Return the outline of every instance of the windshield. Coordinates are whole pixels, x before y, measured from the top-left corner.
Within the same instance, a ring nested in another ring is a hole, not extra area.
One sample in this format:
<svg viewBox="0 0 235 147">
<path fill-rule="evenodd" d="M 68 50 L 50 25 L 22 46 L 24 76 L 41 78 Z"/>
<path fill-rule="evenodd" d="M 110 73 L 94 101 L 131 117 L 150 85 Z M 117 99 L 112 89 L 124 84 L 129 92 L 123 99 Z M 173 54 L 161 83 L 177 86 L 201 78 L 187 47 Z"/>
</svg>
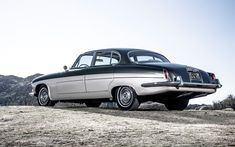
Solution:
<svg viewBox="0 0 235 147">
<path fill-rule="evenodd" d="M 131 61 L 135 63 L 157 63 L 170 62 L 167 58 L 162 55 L 161 55 L 157 53 L 145 51 L 132 51 L 128 53 L 128 56 L 130 60 Z"/>
</svg>

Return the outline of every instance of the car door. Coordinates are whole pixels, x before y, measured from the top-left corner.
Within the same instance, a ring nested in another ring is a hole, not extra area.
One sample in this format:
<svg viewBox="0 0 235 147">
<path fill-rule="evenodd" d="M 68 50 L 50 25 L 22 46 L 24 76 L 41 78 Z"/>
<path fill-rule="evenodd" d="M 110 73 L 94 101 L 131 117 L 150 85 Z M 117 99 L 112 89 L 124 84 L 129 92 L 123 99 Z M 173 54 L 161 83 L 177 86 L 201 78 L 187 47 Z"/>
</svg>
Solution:
<svg viewBox="0 0 235 147">
<path fill-rule="evenodd" d="M 58 99 L 83 99 L 84 97 L 85 92 L 86 94 L 85 79 L 86 69 L 88 69 L 91 65 L 93 57 L 93 56 L 92 52 L 91 54 L 87 54 L 81 55 L 74 65 L 70 70 L 64 72 L 62 77 L 57 80 L 56 83 L 57 95 Z"/>
<path fill-rule="evenodd" d="M 112 59 L 112 54 L 114 54 L 110 51 L 106 52 L 108 51 L 103 52 L 101 51 L 96 53 L 93 61 L 93 65 L 88 69 L 86 69 L 87 71 L 85 77 L 85 81 L 87 93 L 87 98 L 106 98 L 111 97 L 111 94 L 107 91 L 109 90 L 109 86 L 113 80 L 113 78 L 114 64 L 118 63 L 118 60 L 120 59 Z"/>
</svg>

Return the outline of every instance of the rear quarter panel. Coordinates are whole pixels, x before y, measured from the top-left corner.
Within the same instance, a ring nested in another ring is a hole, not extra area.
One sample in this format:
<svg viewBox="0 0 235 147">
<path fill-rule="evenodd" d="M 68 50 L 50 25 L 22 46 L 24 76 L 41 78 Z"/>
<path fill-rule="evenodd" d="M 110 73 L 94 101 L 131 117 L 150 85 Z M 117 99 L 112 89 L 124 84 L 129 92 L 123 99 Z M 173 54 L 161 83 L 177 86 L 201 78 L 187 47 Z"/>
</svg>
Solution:
<svg viewBox="0 0 235 147">
<path fill-rule="evenodd" d="M 132 87 L 136 91 L 137 95 L 142 95 L 149 94 L 147 89 L 141 86 L 141 84 L 145 83 L 154 82 L 166 81 L 166 79 L 164 79 L 164 76 L 162 70 L 139 66 L 134 65 L 132 66 L 117 66 L 114 71 L 114 77 L 112 82 L 109 87 L 109 91 L 111 92 L 113 88 L 121 86 L 128 86 Z"/>
</svg>

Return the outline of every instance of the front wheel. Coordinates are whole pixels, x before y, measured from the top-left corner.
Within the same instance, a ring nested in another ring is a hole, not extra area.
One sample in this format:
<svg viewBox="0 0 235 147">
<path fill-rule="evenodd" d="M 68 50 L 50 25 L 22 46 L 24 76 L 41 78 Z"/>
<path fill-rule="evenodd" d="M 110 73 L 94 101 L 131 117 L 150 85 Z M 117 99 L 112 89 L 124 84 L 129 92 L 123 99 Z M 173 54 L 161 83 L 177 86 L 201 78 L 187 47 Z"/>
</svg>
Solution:
<svg viewBox="0 0 235 147">
<path fill-rule="evenodd" d="M 169 110 L 176 110 L 180 111 L 184 110 L 187 106 L 189 102 L 189 100 L 187 99 L 180 99 L 178 100 L 172 100 L 166 103 L 165 104 L 166 108 Z"/>
<path fill-rule="evenodd" d="M 115 96 L 118 107 L 123 110 L 133 110 L 138 109 L 138 108 L 140 104 L 136 93 L 134 89 L 130 87 L 126 86 L 122 87 L 119 87 L 116 91 L 116 92 Z"/>
<path fill-rule="evenodd" d="M 50 99 L 48 90 L 46 86 L 42 86 L 39 91 L 38 98 L 37 96 L 38 104 L 41 106 L 54 106 L 56 102 L 51 100 Z"/>
</svg>

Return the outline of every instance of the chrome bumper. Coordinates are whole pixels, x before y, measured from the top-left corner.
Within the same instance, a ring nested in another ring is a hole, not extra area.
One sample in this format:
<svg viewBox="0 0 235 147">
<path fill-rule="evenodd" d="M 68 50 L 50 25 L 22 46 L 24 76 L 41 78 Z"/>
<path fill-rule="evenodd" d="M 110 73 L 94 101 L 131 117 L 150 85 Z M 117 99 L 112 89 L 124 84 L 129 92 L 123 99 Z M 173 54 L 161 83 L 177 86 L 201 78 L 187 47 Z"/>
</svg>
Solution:
<svg viewBox="0 0 235 147">
<path fill-rule="evenodd" d="M 163 82 L 159 82 L 145 83 L 140 86 L 145 87 L 158 87 L 167 86 L 179 88 L 179 87 L 183 87 L 198 88 L 205 88 L 212 89 L 221 88 L 222 86 L 217 78 L 215 81 L 215 83 L 211 84 L 213 83 L 209 84 L 211 83 L 197 83 L 183 82 L 182 80 L 178 81 L 170 82 L 171 81 Z"/>
</svg>

